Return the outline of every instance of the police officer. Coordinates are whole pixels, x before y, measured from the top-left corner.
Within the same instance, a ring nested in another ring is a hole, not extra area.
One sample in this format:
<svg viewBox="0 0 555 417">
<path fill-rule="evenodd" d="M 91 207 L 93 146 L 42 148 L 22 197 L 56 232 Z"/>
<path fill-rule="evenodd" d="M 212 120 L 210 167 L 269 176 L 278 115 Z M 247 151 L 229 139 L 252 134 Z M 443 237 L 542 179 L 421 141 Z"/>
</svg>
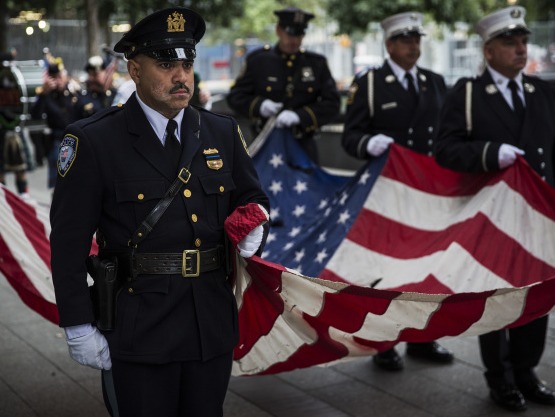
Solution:
<svg viewBox="0 0 555 417">
<path fill-rule="evenodd" d="M 529 30 L 525 22 L 525 9 L 517 5 L 496 11 L 480 20 L 476 28 L 484 43 L 483 47 L 486 69 L 479 77 L 460 79 L 447 96 L 442 110 L 438 135 L 436 160 L 442 165 L 458 171 L 473 172 L 484 172 L 502 170 L 512 165 L 519 156 L 523 156 L 533 169 L 550 185 L 554 186 L 555 100 L 547 83 L 522 73 L 527 61 L 527 46 Z M 521 411 L 527 408 L 526 400 L 555 406 L 555 393 L 541 382 L 534 372 L 544 349 L 548 317 L 546 316 L 525 325 L 505 330 L 494 331 L 479 337 L 482 358 L 486 369 L 485 376 L 492 400 L 503 408 L 515 411 Z"/>
<path fill-rule="evenodd" d="M 340 100 L 336 85 L 328 67 L 326 58 L 322 55 L 304 50 L 301 46 L 309 22 L 315 15 L 297 8 L 289 7 L 273 12 L 279 18 L 276 28 L 278 43 L 273 47 L 267 45 L 260 49 L 254 51 L 247 56 L 245 67 L 228 94 L 227 99 L 229 106 L 240 114 L 251 119 L 254 133 L 259 133 L 268 119 L 273 116 L 277 116 L 276 127 L 285 128 L 292 128 L 294 134 L 307 154 L 317 163 L 318 157 L 314 136 L 322 125 L 331 122 L 339 114 Z"/>
<path fill-rule="evenodd" d="M 84 69 L 87 74 L 85 85 L 78 97 L 78 101 L 75 107 L 75 119 L 79 119 L 88 117 L 94 114 L 98 111 L 106 108 L 112 105 L 112 101 L 115 96 L 116 90 L 112 85 L 112 74 L 107 71 L 107 62 L 100 56 L 91 56 L 88 60 Z"/>
<path fill-rule="evenodd" d="M 230 117 L 215 114 L 188 105 L 193 93 L 193 66 L 197 45 L 205 31 L 205 23 L 200 15 L 184 7 L 173 7 L 152 13 L 136 24 L 115 46 L 114 50 L 125 54 L 129 73 L 136 84 L 136 90 L 125 104 L 108 108 L 68 126 L 60 147 L 57 181 L 51 209 L 51 261 L 60 325 L 64 328 L 71 357 L 82 364 L 102 370 L 107 408 L 122 417 L 159 416 L 221 416 L 232 365 L 232 353 L 238 338 L 237 307 L 227 275 L 223 222 L 230 218 L 246 229 L 229 237 L 241 256 L 248 257 L 262 249 L 265 224 L 268 219 L 268 199 L 262 190 L 236 121 Z M 118 296 L 115 329 L 101 332 L 98 328 L 87 284 L 86 262 L 94 232 L 100 240 L 99 259 L 117 261 L 118 280 L 122 286 Z"/>
<path fill-rule="evenodd" d="M 61 58 L 52 58 L 48 65 L 45 78 L 42 86 L 37 89 L 37 99 L 31 110 L 31 116 L 35 119 L 45 119 L 48 130 L 44 136 L 44 146 L 47 159 L 47 185 L 50 190 L 54 187 L 57 175 L 57 169 L 58 147 L 64 135 L 64 130 L 69 124 L 75 120 L 75 107 L 78 100 L 78 91 L 74 90 L 69 82 L 68 75 Z"/>
<path fill-rule="evenodd" d="M 380 22 L 384 32 L 385 45 L 389 56 L 380 68 L 370 69 L 356 76 L 350 88 L 342 141 L 343 148 L 354 157 L 368 159 L 380 156 L 394 142 L 417 152 L 432 155 L 434 131 L 437 125 L 439 113 L 446 88 L 443 77 L 429 70 L 416 66 L 420 55 L 420 39 L 425 33 L 422 25 L 423 15 L 415 12 L 407 12 L 391 16 Z M 435 342 L 427 343 L 407 343 L 407 355 L 442 363 L 450 363 L 453 359 L 453 353 Z M 405 363 L 394 348 L 374 356 L 374 363 L 384 369 L 394 371 L 403 369 Z"/>
</svg>

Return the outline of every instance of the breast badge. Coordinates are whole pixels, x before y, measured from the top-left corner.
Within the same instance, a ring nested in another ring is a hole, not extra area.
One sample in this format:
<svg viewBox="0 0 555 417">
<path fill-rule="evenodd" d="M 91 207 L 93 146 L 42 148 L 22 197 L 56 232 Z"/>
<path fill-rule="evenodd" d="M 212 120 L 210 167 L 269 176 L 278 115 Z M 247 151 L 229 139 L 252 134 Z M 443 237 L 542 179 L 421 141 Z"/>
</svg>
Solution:
<svg viewBox="0 0 555 417">
<path fill-rule="evenodd" d="M 78 145 L 78 137 L 71 135 L 66 135 L 63 139 L 60 145 L 59 149 L 57 165 L 58 172 L 61 177 L 65 176 L 71 167 L 76 157 Z"/>
<path fill-rule="evenodd" d="M 303 67 L 301 72 L 302 74 L 301 82 L 311 82 L 315 81 L 315 76 L 312 67 Z"/>
<path fill-rule="evenodd" d="M 203 153 L 205 157 L 207 166 L 211 169 L 214 170 L 218 170 L 222 168 L 223 166 L 223 160 L 222 160 L 218 150 L 214 148 L 204 149 Z"/>
</svg>

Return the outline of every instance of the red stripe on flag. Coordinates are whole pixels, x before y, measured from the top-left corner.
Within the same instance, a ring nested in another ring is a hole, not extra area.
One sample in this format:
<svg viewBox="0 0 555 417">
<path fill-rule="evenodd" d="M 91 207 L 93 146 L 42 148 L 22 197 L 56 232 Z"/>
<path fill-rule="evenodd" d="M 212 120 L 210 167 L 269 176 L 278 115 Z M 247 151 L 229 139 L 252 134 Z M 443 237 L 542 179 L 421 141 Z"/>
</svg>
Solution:
<svg viewBox="0 0 555 417">
<path fill-rule="evenodd" d="M 32 206 L 26 203 L 13 193 L 4 188 L 3 190 L 6 201 L 11 209 L 14 216 L 25 233 L 25 236 L 31 244 L 33 249 L 42 260 L 49 270 L 50 268 L 50 250 L 49 239 L 46 233 L 44 224 L 38 219 L 36 211 Z"/>
<path fill-rule="evenodd" d="M 483 265 L 498 276 L 502 277 L 514 287 L 526 286 L 537 282 L 545 277 L 555 276 L 555 268 L 547 264 L 531 254 L 520 244 L 493 225 L 487 217 L 480 213 L 464 222 L 455 224 L 443 230 L 435 231 L 428 231 L 414 228 L 391 220 L 377 213 L 363 209 L 348 234 L 348 239 L 372 251 L 399 259 L 413 259 L 429 255 L 446 249 L 455 242 L 468 251 L 475 260 Z M 430 292 L 423 282 L 421 288 L 413 287 L 413 291 Z M 515 274 L 515 271 L 525 271 L 525 275 Z M 492 245 L 496 246 L 494 251 Z M 480 239 L 475 238 L 480 235 Z"/>
<path fill-rule="evenodd" d="M 20 266 L 18 262 L 13 256 L 1 235 L 0 237 L 0 253 L 2 253 L 2 262 L 0 262 L 0 270 L 5 276 L 7 280 L 12 286 L 26 305 L 42 316 L 55 324 L 59 324 L 59 318 L 56 305 L 49 302 L 39 293 L 32 282 Z"/>
</svg>

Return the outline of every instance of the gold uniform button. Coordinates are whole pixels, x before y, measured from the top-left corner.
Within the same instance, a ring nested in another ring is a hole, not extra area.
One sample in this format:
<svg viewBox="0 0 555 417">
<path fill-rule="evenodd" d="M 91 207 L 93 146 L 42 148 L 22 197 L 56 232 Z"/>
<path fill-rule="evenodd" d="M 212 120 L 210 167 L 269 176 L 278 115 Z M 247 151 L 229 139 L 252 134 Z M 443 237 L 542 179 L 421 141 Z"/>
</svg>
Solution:
<svg viewBox="0 0 555 417">
<path fill-rule="evenodd" d="M 309 93 L 312 93 L 314 91 L 312 87 L 309 87 L 308 90 Z"/>
<path fill-rule="evenodd" d="M 224 186 L 220 186 L 219 189 L 220 192 L 224 192 L 225 189 Z"/>
<path fill-rule="evenodd" d="M 293 66 L 293 62 L 291 61 L 287 61 L 287 65 L 288 67 L 292 67 Z"/>
<path fill-rule="evenodd" d="M 267 86 L 266 89 L 267 92 L 271 92 L 272 91 L 272 87 L 271 86 Z"/>
<path fill-rule="evenodd" d="M 191 218 L 193 222 L 197 222 L 198 218 L 196 214 L 192 214 Z"/>
<path fill-rule="evenodd" d="M 128 291 L 131 295 L 134 291 L 133 288 L 129 288 Z"/>
<path fill-rule="evenodd" d="M 195 245 L 195 247 L 200 247 L 201 245 L 201 240 L 198 238 L 197 238 L 194 243 Z"/>
<path fill-rule="evenodd" d="M 293 79 L 293 77 L 292 76 L 288 76 L 287 79 L 290 83 Z"/>
<path fill-rule="evenodd" d="M 140 195 L 139 193 L 137 197 L 138 199 L 139 200 L 143 200 L 144 198 L 144 194 L 140 193 Z"/>
<path fill-rule="evenodd" d="M 185 189 L 184 192 L 184 196 L 187 198 L 191 197 L 192 194 L 190 190 L 189 189 Z"/>
</svg>

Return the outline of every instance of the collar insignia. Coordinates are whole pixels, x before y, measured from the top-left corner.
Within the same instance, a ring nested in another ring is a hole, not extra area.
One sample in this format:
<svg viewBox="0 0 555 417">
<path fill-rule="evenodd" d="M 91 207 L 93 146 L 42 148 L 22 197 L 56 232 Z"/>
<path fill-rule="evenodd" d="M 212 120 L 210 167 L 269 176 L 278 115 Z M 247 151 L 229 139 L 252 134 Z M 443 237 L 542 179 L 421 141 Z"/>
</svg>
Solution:
<svg viewBox="0 0 555 417">
<path fill-rule="evenodd" d="M 485 89 L 487 93 L 491 95 L 497 93 L 498 91 L 497 87 L 493 84 L 488 84 Z"/>
<path fill-rule="evenodd" d="M 529 83 L 523 83 L 523 87 L 525 91 L 529 93 L 534 93 L 535 91 L 535 86 Z"/>
<path fill-rule="evenodd" d="M 391 83 L 395 82 L 396 79 L 395 76 L 390 74 L 386 76 L 385 80 L 387 83 Z"/>
<path fill-rule="evenodd" d="M 214 170 L 218 170 L 222 168 L 223 166 L 223 162 L 220 155 L 218 150 L 214 148 L 204 149 L 203 153 L 205 157 L 207 166 L 211 169 Z"/>
</svg>

